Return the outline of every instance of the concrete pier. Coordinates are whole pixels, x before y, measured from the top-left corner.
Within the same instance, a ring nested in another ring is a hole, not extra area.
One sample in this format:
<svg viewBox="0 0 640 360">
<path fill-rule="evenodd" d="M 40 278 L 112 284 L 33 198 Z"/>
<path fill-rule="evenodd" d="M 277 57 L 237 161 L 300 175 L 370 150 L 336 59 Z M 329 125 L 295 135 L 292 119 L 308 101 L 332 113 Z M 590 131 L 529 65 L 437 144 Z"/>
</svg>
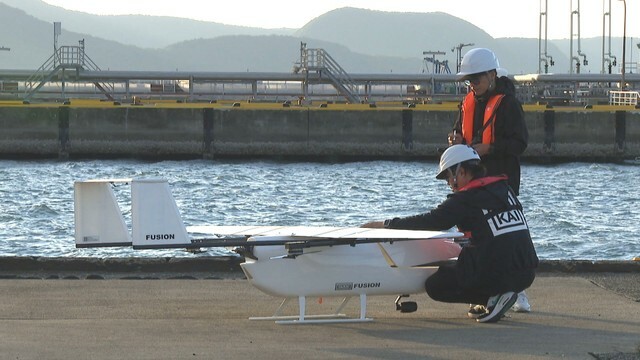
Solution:
<svg viewBox="0 0 640 360">
<path fill-rule="evenodd" d="M 418 104 L 385 104 L 373 105 L 318 104 L 306 106 L 283 104 L 264 104 L 247 102 L 213 103 L 146 102 L 134 104 L 124 104 L 86 100 L 71 100 L 69 104 L 47 104 L 27 105 L 20 103 L 0 102 L 0 158 L 147 158 L 159 159 L 184 158 L 257 158 L 264 157 L 288 159 L 438 159 L 441 148 L 446 147 L 446 135 L 457 117 L 457 104 L 424 105 Z M 523 156 L 525 160 L 550 162 L 573 161 L 615 161 L 640 158 L 640 110 L 630 107 L 595 106 L 591 109 L 573 108 L 550 108 L 527 105 L 525 116 L 530 135 L 529 147 Z"/>
<path fill-rule="evenodd" d="M 249 321 L 250 316 L 270 316 L 281 301 L 253 288 L 234 267 L 227 259 L 213 265 L 210 274 L 221 274 L 204 278 L 203 259 L 192 262 L 193 268 L 189 271 L 190 260 L 154 259 L 123 259 L 116 261 L 112 259 L 68 259 L 68 263 L 45 258 L 0 258 L 0 349 L 4 359 L 376 359 L 575 359 L 628 360 L 640 358 L 640 278 L 636 262 L 544 262 L 532 287 L 527 290 L 532 308 L 532 313 L 507 313 L 507 317 L 495 324 L 480 324 L 467 317 L 468 305 L 435 302 L 425 294 L 412 295 L 410 299 L 419 303 L 415 313 L 401 313 L 395 310 L 395 296 L 370 296 L 366 313 L 374 322 L 344 324 L 278 325 L 271 321 Z M 308 299 L 308 312 L 330 312 L 337 306 L 339 298 Z M 44 268 L 47 275 L 66 273 L 64 277 L 23 277 L 27 274 Z M 349 315 L 358 314 L 358 301 L 352 301 L 343 311 Z M 298 308 L 291 305 L 282 314 L 292 315 Z M 84 278 L 86 270 L 94 275 Z"/>
</svg>

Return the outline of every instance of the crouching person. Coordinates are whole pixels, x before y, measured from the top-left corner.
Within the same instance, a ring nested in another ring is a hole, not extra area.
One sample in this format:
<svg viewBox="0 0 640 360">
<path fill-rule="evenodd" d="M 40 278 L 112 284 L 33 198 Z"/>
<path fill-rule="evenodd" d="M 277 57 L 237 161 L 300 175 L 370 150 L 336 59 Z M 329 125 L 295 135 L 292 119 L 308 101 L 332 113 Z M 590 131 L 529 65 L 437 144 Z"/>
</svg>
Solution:
<svg viewBox="0 0 640 360">
<path fill-rule="evenodd" d="M 504 176 L 487 177 L 477 152 L 467 145 L 453 145 L 442 154 L 436 178 L 446 180 L 453 192 L 439 206 L 427 213 L 403 218 L 396 218 L 366 224 L 362 227 L 384 227 L 394 229 L 429 230 L 447 230 L 455 226 L 469 237 L 469 242 L 462 250 L 455 264 L 442 266 L 425 283 L 427 294 L 436 301 L 484 305 L 472 305 L 467 315 L 481 322 L 498 322 L 515 303 L 519 293 L 530 286 L 534 281 L 538 258 L 530 236 L 529 229 L 520 203 Z"/>
</svg>

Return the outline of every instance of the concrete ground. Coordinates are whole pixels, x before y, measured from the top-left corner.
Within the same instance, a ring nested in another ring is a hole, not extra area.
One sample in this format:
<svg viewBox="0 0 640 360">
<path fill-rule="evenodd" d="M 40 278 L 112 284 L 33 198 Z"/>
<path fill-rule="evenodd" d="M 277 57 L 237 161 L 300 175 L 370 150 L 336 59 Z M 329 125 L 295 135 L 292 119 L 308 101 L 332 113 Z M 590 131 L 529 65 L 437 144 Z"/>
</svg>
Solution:
<svg viewBox="0 0 640 360">
<path fill-rule="evenodd" d="M 240 277 L 227 276 L 223 279 L 178 279 L 130 280 L 105 278 L 100 280 L 34 279 L 5 278 L 0 280 L 0 358 L 5 359 L 426 359 L 640 359 L 640 274 L 567 274 L 541 273 L 528 291 L 533 311 L 527 314 L 511 313 L 497 324 L 480 324 L 466 317 L 467 305 L 438 303 L 430 300 L 426 294 L 413 295 L 410 299 L 418 302 L 418 312 L 405 314 L 395 311 L 394 296 L 369 297 L 367 316 L 374 318 L 372 323 L 355 323 L 299 325 L 279 325 L 271 321 L 249 321 L 249 316 L 270 316 L 281 300 L 261 293 Z M 308 299 L 309 313 L 316 311 L 331 312 L 337 299 Z M 357 316 L 358 302 L 355 298 L 344 311 Z M 292 303 L 291 313 L 297 312 L 297 302 Z"/>
</svg>

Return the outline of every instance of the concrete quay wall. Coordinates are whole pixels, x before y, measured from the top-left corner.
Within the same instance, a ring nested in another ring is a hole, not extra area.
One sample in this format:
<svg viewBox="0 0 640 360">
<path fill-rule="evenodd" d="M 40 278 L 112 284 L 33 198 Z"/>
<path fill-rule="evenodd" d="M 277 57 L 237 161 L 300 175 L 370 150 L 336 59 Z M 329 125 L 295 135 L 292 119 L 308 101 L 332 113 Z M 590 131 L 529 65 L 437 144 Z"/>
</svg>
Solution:
<svg viewBox="0 0 640 360">
<path fill-rule="evenodd" d="M 240 257 L 152 258 L 142 257 L 116 258 L 103 258 L 41 257 L 0 257 L 0 279 L 21 278 L 150 278 L 173 278 L 244 277 L 240 265 L 244 260 Z M 640 261 L 608 260 L 541 260 L 537 272 L 542 273 L 567 274 L 590 273 L 627 273 L 638 274 L 640 270 Z"/>
<path fill-rule="evenodd" d="M 454 106 L 429 106 L 374 108 L 364 105 L 331 105 L 324 107 L 283 106 L 237 103 L 233 105 L 196 104 L 150 105 L 137 106 L 127 105 L 75 106 L 71 105 L 3 106 L 0 102 L 0 157 L 5 158 L 216 158 L 243 157 L 358 159 L 437 159 L 457 114 Z M 538 107 L 524 110 L 530 137 L 529 147 L 522 158 L 533 161 L 614 161 L 640 158 L 640 111 L 633 108 L 621 110 L 610 107 L 598 110 L 588 109 L 548 109 Z"/>
</svg>

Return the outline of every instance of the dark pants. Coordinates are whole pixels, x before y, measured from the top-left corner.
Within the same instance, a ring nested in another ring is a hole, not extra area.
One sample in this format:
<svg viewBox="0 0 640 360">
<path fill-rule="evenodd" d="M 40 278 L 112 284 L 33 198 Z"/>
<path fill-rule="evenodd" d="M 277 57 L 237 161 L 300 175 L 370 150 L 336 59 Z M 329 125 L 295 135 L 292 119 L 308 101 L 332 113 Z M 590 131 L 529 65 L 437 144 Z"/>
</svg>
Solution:
<svg viewBox="0 0 640 360">
<path fill-rule="evenodd" d="M 457 273 L 455 266 L 441 266 L 438 271 L 428 278 L 425 283 L 425 288 L 428 295 L 434 300 L 442 302 L 455 303 L 478 304 L 486 304 L 490 297 L 498 294 L 495 289 L 491 289 L 488 287 L 473 287 L 463 286 Z M 533 270 L 510 275 L 507 282 L 511 284 L 510 289 L 499 291 L 502 292 L 513 291 L 517 293 L 522 291 L 531 285 L 535 277 L 535 272 Z"/>
</svg>

